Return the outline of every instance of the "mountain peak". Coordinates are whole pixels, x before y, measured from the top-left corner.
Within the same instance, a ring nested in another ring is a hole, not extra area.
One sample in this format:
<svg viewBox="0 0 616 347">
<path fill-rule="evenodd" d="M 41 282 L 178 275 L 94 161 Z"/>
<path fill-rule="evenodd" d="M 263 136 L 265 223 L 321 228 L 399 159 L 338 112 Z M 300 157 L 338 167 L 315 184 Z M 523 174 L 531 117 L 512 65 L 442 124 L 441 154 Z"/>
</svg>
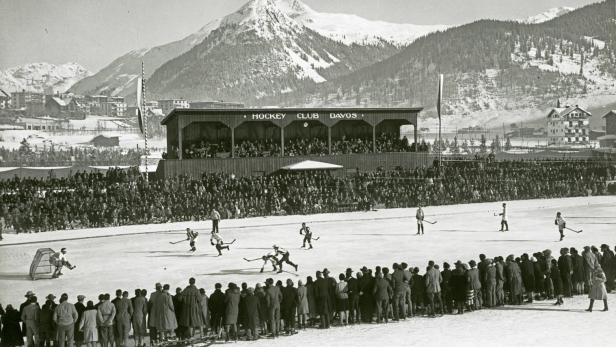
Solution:
<svg viewBox="0 0 616 347">
<path fill-rule="evenodd" d="M 549 9 L 546 11 L 536 15 L 528 17 L 519 22 L 530 24 L 537 24 L 545 22 L 561 16 L 575 10 L 575 8 L 562 6 L 563 7 L 557 7 Z"/>
<path fill-rule="evenodd" d="M 37 92 L 42 92 L 52 90 L 55 92 L 64 92 L 74 83 L 79 80 L 92 74 L 81 65 L 73 62 L 57 65 L 44 62 L 38 62 L 10 68 L 0 72 L 0 88 L 7 92 L 14 92 L 23 90 Z"/>
</svg>

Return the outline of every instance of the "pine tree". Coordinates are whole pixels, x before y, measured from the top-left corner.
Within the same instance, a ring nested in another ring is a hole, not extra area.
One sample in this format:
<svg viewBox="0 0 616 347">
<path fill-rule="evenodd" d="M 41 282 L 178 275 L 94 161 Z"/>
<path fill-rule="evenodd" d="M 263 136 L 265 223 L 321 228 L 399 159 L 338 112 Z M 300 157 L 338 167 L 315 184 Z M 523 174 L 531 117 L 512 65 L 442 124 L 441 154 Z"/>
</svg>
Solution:
<svg viewBox="0 0 616 347">
<path fill-rule="evenodd" d="M 511 150 L 512 147 L 510 137 L 507 137 L 507 139 L 505 145 L 505 150 L 507 151 Z"/>
<path fill-rule="evenodd" d="M 480 146 L 480 153 L 486 153 L 487 151 L 486 138 L 484 134 L 481 135 Z"/>
</svg>

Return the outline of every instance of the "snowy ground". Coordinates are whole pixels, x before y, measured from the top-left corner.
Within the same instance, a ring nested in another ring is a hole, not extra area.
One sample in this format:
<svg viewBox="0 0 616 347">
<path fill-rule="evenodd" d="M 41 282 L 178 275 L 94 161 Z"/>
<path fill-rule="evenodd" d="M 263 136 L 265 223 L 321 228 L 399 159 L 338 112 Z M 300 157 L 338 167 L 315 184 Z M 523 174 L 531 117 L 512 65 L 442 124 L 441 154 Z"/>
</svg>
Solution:
<svg viewBox="0 0 616 347">
<path fill-rule="evenodd" d="M 198 285 L 211 292 L 215 282 L 248 282 L 251 286 L 268 278 L 299 280 L 326 266 L 335 276 L 349 266 L 356 271 L 363 265 L 371 267 L 404 261 L 423 270 L 430 258 L 436 262 L 477 259 L 480 252 L 489 257 L 538 251 L 548 248 L 557 251 L 561 247 L 608 244 L 615 246 L 616 236 L 614 232 L 616 196 L 509 202 L 511 232 L 498 233 L 499 217 L 494 216 L 501 203 L 488 203 L 432 207 L 426 207 L 426 218 L 439 221 L 434 225 L 427 225 L 425 236 L 414 236 L 414 209 L 395 209 L 366 212 L 224 220 L 221 224 L 221 233 L 226 240 L 237 239 L 230 252 L 219 258 L 208 240 L 209 221 L 93 229 L 22 235 L 8 234 L 0 245 L 0 303 L 21 303 L 26 290 L 33 290 L 41 298 L 50 293 L 66 292 L 72 297 L 82 293 L 92 300 L 101 292 L 113 293 L 116 288 L 130 290 L 139 287 L 151 291 L 155 282 L 169 283 L 172 288 L 185 286 L 189 276 L 196 277 Z M 299 343 L 304 346 L 340 343 L 351 345 L 371 346 L 384 342 L 393 346 L 415 344 L 439 346 L 447 344 L 461 345 L 499 345 L 516 346 L 545 345 L 573 346 L 607 343 L 612 339 L 616 318 L 614 311 L 589 314 L 584 311 L 588 301 L 582 297 L 565 301 L 564 307 L 557 308 L 546 302 L 494 310 L 485 310 L 460 317 L 448 316 L 436 320 L 419 318 L 392 326 L 373 325 L 303 332 L 295 336 L 274 341 L 266 340 L 252 344 L 272 346 Z M 28 268 L 36 249 L 41 247 L 68 248 L 70 260 L 79 267 L 56 280 L 31 281 L 28 277 Z M 291 259 L 300 265 L 298 273 L 291 271 L 278 275 L 258 272 L 260 262 L 247 263 L 242 258 L 255 258 L 269 251 L 274 242 L 291 250 Z M 556 211 L 562 211 L 570 227 L 585 229 L 579 234 L 568 232 L 564 242 L 559 243 L 553 220 Z M 190 254 L 186 243 L 172 245 L 168 242 L 183 239 L 183 229 L 189 225 L 202 233 L 197 241 L 198 252 Z M 319 239 L 311 251 L 301 249 L 301 237 L 298 233 L 301 221 L 307 221 Z M 616 296 L 609 294 L 612 302 Z"/>
</svg>

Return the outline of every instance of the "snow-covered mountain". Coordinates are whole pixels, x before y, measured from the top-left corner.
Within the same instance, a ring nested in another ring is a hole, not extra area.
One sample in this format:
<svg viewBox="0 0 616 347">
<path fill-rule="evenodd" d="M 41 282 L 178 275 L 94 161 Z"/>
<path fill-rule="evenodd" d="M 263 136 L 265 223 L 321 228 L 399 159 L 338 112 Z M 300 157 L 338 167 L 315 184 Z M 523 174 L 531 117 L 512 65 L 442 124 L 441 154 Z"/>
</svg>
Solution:
<svg viewBox="0 0 616 347">
<path fill-rule="evenodd" d="M 532 16 L 526 18 L 520 21 L 520 22 L 528 24 L 537 24 L 545 22 L 561 16 L 576 9 L 572 7 L 556 7 L 548 10 L 542 13 Z"/>
<path fill-rule="evenodd" d="M 445 29 L 445 25 L 424 26 L 371 21 L 354 15 L 319 13 L 298 0 L 251 0 L 235 12 L 225 17 L 207 24 L 198 32 L 176 42 L 152 48 L 133 51 L 117 59 L 96 74 L 77 83 L 71 90 L 77 93 L 87 94 L 104 93 L 127 96 L 133 93 L 137 77 L 140 73 L 141 60 L 145 61 L 146 75 L 152 74 L 164 64 L 188 52 L 216 33 L 216 40 L 209 40 L 211 46 L 201 53 L 214 57 L 219 49 L 226 50 L 231 46 L 241 44 L 236 38 L 246 39 L 247 34 L 265 40 L 259 43 L 278 44 L 280 49 L 272 52 L 273 56 L 265 57 L 269 65 L 263 66 L 263 70 L 286 73 L 293 68 L 298 79 L 308 79 L 318 82 L 325 81 L 334 69 L 340 74 L 358 67 L 384 59 L 394 53 L 397 49 L 430 32 Z M 324 45 L 346 45 L 345 52 L 340 56 L 336 56 L 332 51 L 320 52 Z M 234 84 L 234 80 L 241 80 L 243 76 L 233 76 L 233 70 L 227 70 L 227 78 L 219 83 Z M 323 41 L 307 50 L 300 47 L 312 40 Z M 370 52 L 367 56 L 359 58 L 361 47 L 367 47 Z M 197 64 L 212 64 L 201 57 Z M 173 90 L 166 90 L 165 95 L 173 95 Z M 248 52 L 240 50 L 235 53 L 244 55 Z M 318 72 L 324 69 L 330 69 L 329 73 Z M 374 47 L 384 48 L 379 52 Z M 356 55 L 351 57 L 344 54 Z"/>
<path fill-rule="evenodd" d="M 14 67 L 0 72 L 0 88 L 8 93 L 24 90 L 28 91 L 41 92 L 49 91 L 54 92 L 64 92 L 75 83 L 85 77 L 92 74 L 78 63 L 67 63 L 60 65 L 45 63 L 33 63 L 25 65 Z"/>
</svg>

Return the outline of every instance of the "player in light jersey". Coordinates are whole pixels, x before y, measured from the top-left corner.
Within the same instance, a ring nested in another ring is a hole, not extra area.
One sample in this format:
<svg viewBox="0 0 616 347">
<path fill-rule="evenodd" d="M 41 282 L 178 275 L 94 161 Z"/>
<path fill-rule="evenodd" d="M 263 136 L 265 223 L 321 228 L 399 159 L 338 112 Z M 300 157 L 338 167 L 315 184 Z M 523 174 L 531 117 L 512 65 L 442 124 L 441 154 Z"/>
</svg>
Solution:
<svg viewBox="0 0 616 347">
<path fill-rule="evenodd" d="M 566 222 L 564 218 L 562 216 L 561 212 L 557 212 L 556 217 L 554 222 L 558 227 L 560 235 L 560 240 L 558 241 L 562 241 L 565 235 L 564 234 L 564 230 L 566 227 Z"/>
<path fill-rule="evenodd" d="M 272 265 L 273 269 L 272 271 L 276 271 L 278 270 L 277 266 L 279 259 L 275 256 L 278 254 L 274 251 L 272 251 L 261 257 L 264 262 L 260 270 L 261 274 L 264 270 L 264 268 L 268 262 Z"/>
<path fill-rule="evenodd" d="M 421 205 L 418 205 L 418 208 L 416 213 L 417 229 L 417 235 L 422 234 L 424 234 L 424 227 L 423 223 L 424 219 L 424 213 L 422 208 Z"/>
<path fill-rule="evenodd" d="M 60 252 L 57 252 L 50 256 L 49 261 L 51 265 L 55 266 L 55 270 L 51 278 L 58 278 L 62 273 L 61 271 L 63 266 L 65 266 L 72 270 L 77 266 L 71 265 L 66 256 L 67 251 L 66 248 L 61 248 Z"/>
<path fill-rule="evenodd" d="M 505 232 L 503 231 L 508 231 L 508 225 L 507 212 L 506 203 L 503 203 L 502 206 L 502 212 L 498 215 L 502 217 L 501 220 L 501 226 L 500 231 Z"/>
</svg>

